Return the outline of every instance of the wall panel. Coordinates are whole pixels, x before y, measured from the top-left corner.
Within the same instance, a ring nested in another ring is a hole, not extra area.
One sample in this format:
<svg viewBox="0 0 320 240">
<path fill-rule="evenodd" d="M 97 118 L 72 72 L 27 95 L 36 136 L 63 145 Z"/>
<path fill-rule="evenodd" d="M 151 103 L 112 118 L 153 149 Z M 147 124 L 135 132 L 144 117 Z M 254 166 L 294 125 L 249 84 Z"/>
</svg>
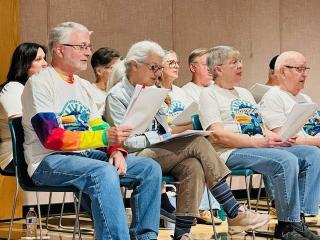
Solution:
<svg viewBox="0 0 320 240">
<path fill-rule="evenodd" d="M 113 47 L 121 52 L 121 54 L 125 55 L 129 47 L 134 43 L 141 40 L 148 39 L 156 41 L 166 48 L 172 48 L 172 7 L 171 0 L 150 0 L 146 1 L 126 0 L 113 1 L 111 0 L 90 0 L 86 1 L 80 0 L 72 0 L 68 1 L 60 0 L 51 0 L 49 6 L 49 17 L 48 24 L 50 28 L 64 21 L 74 21 L 79 22 L 85 25 L 94 32 L 91 39 L 95 49 L 105 46 Z M 90 66 L 87 71 L 81 74 L 84 77 L 92 80 L 94 77 Z"/>
<path fill-rule="evenodd" d="M 293 0 L 282 0 L 280 6 L 280 17 L 281 49 L 282 51 L 295 50 L 300 52 L 305 55 L 308 64 L 311 68 L 306 84 L 304 92 L 311 96 L 313 100 L 320 104 L 319 86 L 320 70 L 320 33 L 319 29 L 320 21 L 319 15 L 320 9 L 320 1 L 314 0 L 303 1 Z"/>
</svg>

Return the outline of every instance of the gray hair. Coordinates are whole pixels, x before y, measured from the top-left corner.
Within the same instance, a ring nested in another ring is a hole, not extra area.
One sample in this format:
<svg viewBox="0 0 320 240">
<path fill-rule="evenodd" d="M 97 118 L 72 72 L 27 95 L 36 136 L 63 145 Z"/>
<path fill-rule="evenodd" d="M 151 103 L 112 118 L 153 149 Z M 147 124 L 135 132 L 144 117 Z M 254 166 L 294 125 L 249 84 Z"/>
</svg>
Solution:
<svg viewBox="0 0 320 240">
<path fill-rule="evenodd" d="M 198 49 L 194 49 L 190 54 L 188 58 L 188 64 L 190 64 L 194 62 L 197 57 L 200 57 L 206 54 L 208 50 L 205 48 L 196 48 Z"/>
<path fill-rule="evenodd" d="M 236 56 L 240 56 L 240 52 L 236 49 L 232 47 L 228 46 L 217 46 L 208 50 L 207 55 L 207 63 L 208 67 L 212 73 L 213 77 L 213 80 L 215 80 L 217 76 L 216 72 L 215 71 L 215 67 L 223 64 L 226 59 L 231 56 L 238 55 Z"/>
<path fill-rule="evenodd" d="M 146 58 L 152 53 L 156 53 L 159 57 L 163 58 L 165 54 L 164 50 L 163 49 L 158 43 L 152 41 L 146 40 L 135 43 L 131 46 L 124 61 L 124 64 L 126 71 L 127 76 L 130 71 L 131 71 L 130 66 L 130 61 L 134 61 L 138 63 L 143 63 Z"/>
<path fill-rule="evenodd" d="M 168 60 L 171 55 L 173 55 L 177 57 L 178 59 L 178 56 L 176 52 L 172 50 L 164 50 L 165 54 L 163 58 L 163 61 L 162 62 L 164 63 Z"/>
<path fill-rule="evenodd" d="M 53 55 L 54 48 L 56 44 L 63 43 L 68 43 L 69 38 L 73 30 L 74 31 L 87 32 L 91 35 L 92 31 L 89 31 L 84 25 L 74 22 L 63 22 L 58 25 L 50 30 L 49 35 L 49 44 L 48 42 L 50 54 L 51 53 Z"/>
<path fill-rule="evenodd" d="M 107 83 L 107 87 L 106 91 L 108 91 L 122 79 L 126 74 L 126 70 L 124 64 L 124 60 L 121 60 L 121 61 L 115 64 L 113 68 Z"/>
</svg>

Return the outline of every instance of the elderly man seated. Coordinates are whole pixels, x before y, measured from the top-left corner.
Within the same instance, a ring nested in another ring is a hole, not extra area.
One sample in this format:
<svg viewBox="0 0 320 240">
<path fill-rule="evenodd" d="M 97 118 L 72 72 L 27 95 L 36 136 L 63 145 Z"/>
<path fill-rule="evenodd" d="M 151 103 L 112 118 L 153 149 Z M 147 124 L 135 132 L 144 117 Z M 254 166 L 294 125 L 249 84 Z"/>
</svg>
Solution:
<svg viewBox="0 0 320 240">
<path fill-rule="evenodd" d="M 286 239 L 319 239 L 319 237 L 312 233 L 301 219 L 301 213 L 317 214 L 318 209 L 320 186 L 319 182 L 320 172 L 320 151 L 317 147 L 301 145 L 302 146 L 293 145 L 294 139 L 283 143 L 277 134 L 267 129 L 263 122 L 260 112 L 250 92 L 244 88 L 238 87 L 242 79 L 243 67 L 240 52 L 232 47 L 224 46 L 218 46 L 211 49 L 208 53 L 207 62 L 216 84 L 203 90 L 200 96 L 200 102 L 199 109 L 201 122 L 204 129 L 213 130 L 210 139 L 218 153 L 226 162 L 227 166 L 232 169 L 243 168 L 249 168 L 264 175 L 269 176 L 274 186 L 275 204 L 277 210 L 278 224 L 275 230 L 275 237 Z M 307 67 L 288 63 L 288 66 L 297 66 L 303 72 Z"/>
<path fill-rule="evenodd" d="M 52 56 L 52 65 L 39 73 L 32 76 L 27 83 L 22 94 L 23 125 L 25 136 L 24 148 L 26 161 L 28 165 L 28 172 L 33 182 L 37 185 L 62 186 L 71 185 L 83 192 L 83 201 L 88 201 L 87 206 L 91 206 L 91 211 L 93 216 L 96 239 L 102 240 L 157 239 L 160 198 L 161 172 L 159 165 L 151 159 L 129 155 L 119 144 L 128 137 L 132 129 L 124 126 L 112 127 L 102 120 L 94 102 L 90 96 L 90 83 L 76 75 L 79 72 L 85 70 L 92 50 L 90 39 L 91 32 L 84 26 L 78 23 L 70 22 L 64 22 L 52 29 L 49 34 L 49 46 Z M 133 189 L 133 194 L 131 198 L 133 217 L 133 221 L 129 232 L 120 188 L 120 183 Z M 95 149 L 104 147 L 105 151 Z"/>
<path fill-rule="evenodd" d="M 280 86 L 273 87 L 262 97 L 261 106 L 262 115 L 265 120 L 267 126 L 274 132 L 279 132 L 286 120 L 288 114 L 296 103 L 311 103 L 312 101 L 310 97 L 305 94 L 301 93 L 304 87 L 305 82 L 307 78 L 309 67 L 307 67 L 306 59 L 301 53 L 293 51 L 288 51 L 281 54 L 277 59 L 275 67 L 277 76 L 280 82 Z M 319 112 L 316 112 L 314 116 L 308 121 L 298 135 L 296 142 L 298 144 L 312 145 L 320 147 L 320 140 L 319 135 L 320 131 Z"/>
</svg>

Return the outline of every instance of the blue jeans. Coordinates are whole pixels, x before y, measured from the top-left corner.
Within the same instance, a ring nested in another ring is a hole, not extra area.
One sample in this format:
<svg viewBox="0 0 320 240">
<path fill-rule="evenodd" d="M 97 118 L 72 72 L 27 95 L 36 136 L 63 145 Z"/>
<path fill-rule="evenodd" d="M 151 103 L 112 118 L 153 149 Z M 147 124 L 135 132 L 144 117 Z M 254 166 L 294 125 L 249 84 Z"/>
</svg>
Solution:
<svg viewBox="0 0 320 240">
<path fill-rule="evenodd" d="M 95 150 L 92 150 L 80 153 L 58 153 L 50 155 L 44 158 L 32 176 L 32 180 L 38 185 L 63 186 L 72 185 L 79 189 L 91 199 L 91 206 L 96 234 L 96 239 L 113 240 L 124 240 L 135 239 L 142 240 L 157 239 L 160 214 L 160 190 L 162 173 L 159 164 L 149 158 L 141 157 L 137 157 L 130 155 L 126 158 L 127 164 L 127 172 L 125 176 L 119 176 L 114 166 L 106 162 L 108 158 L 107 154 L 101 151 Z M 120 184 L 133 189 L 131 198 L 132 218 L 132 223 L 129 231 L 126 219 L 125 210 L 120 189 Z"/>
<path fill-rule="evenodd" d="M 253 170 L 269 177 L 273 184 L 275 197 L 275 205 L 277 210 L 278 220 L 288 222 L 300 222 L 300 213 L 318 215 L 318 207 L 320 191 L 319 176 L 320 178 L 320 152 L 319 148 L 313 146 L 295 145 L 291 147 L 281 148 L 244 148 L 233 151 L 229 157 L 226 163 L 229 168 L 234 169 L 249 168 Z"/>
</svg>

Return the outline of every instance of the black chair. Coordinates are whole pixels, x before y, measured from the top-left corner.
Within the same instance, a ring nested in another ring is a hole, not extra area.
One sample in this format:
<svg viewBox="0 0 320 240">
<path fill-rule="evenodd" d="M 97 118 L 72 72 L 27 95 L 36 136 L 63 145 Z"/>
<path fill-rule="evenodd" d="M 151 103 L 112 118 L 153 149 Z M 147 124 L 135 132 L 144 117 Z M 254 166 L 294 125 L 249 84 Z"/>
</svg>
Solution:
<svg viewBox="0 0 320 240">
<path fill-rule="evenodd" d="M 25 191 L 36 192 L 38 212 L 39 217 L 40 235 L 40 239 L 43 239 L 42 234 L 42 229 L 41 216 L 40 205 L 38 199 L 38 192 L 71 192 L 75 193 L 79 192 L 78 201 L 75 196 L 76 214 L 76 222 L 74 227 L 73 236 L 74 240 L 77 231 L 80 240 L 81 238 L 81 234 L 80 230 L 79 217 L 80 204 L 82 192 L 76 188 L 72 186 L 61 187 L 45 186 L 36 186 L 32 181 L 28 174 L 27 169 L 27 165 L 25 161 L 24 154 L 23 144 L 24 140 L 24 131 L 22 125 L 22 117 L 11 119 L 9 121 L 9 127 L 11 134 L 12 139 L 13 161 L 14 167 L 15 165 L 16 181 L 17 181 L 13 207 L 12 212 L 9 232 L 8 239 L 10 240 L 12 231 L 13 221 L 14 216 L 15 212 L 19 186 Z"/>
</svg>

